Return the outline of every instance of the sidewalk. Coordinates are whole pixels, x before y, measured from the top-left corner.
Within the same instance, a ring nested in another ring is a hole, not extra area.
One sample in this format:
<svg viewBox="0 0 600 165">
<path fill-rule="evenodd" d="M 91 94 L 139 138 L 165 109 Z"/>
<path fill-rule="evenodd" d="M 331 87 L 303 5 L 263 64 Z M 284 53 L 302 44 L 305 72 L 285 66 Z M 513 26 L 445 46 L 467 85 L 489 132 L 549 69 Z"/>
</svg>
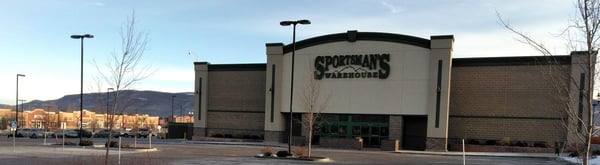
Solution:
<svg viewBox="0 0 600 165">
<path fill-rule="evenodd" d="M 552 153 L 521 153 L 499 152 L 465 152 L 465 156 L 481 156 L 504 157 L 515 157 L 538 158 L 555 158 L 559 157 Z M 230 142 L 208 141 L 196 141 L 182 140 L 181 143 L 196 144 L 201 144 L 224 145 L 234 145 L 257 146 L 285 147 L 287 147 L 287 144 L 283 143 L 256 142 Z M 463 154 L 462 152 L 450 151 L 446 152 L 426 151 L 400 150 L 396 151 L 391 151 L 393 153 L 406 154 L 411 154 L 434 155 L 457 156 L 462 156 Z M 344 149 L 326 148 L 316 147 L 313 149 L 322 150 L 350 151 L 357 152 L 390 152 L 390 151 L 362 150 L 352 150 Z"/>
<path fill-rule="evenodd" d="M 504 157 L 519 157 L 538 158 L 555 158 L 559 157 L 557 156 L 553 153 L 519 153 L 499 152 L 465 152 L 464 155 L 467 156 L 483 156 Z M 463 152 L 450 151 L 446 152 L 423 151 L 402 150 L 398 150 L 400 151 L 395 151 L 395 153 L 406 154 L 419 154 L 436 155 L 457 156 L 463 156 Z"/>
</svg>

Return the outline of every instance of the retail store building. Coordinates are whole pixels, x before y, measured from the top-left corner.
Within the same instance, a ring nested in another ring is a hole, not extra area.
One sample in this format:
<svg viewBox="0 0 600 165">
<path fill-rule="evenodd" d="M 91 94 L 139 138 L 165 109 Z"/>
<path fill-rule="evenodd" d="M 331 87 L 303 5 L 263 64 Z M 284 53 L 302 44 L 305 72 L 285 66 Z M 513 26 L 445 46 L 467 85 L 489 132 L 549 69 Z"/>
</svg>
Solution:
<svg viewBox="0 0 600 165">
<path fill-rule="evenodd" d="M 585 56 L 575 53 L 570 55 L 553 58 L 556 65 L 549 65 L 544 56 L 521 57 L 453 59 L 454 35 L 432 36 L 428 39 L 398 34 L 349 31 L 316 37 L 297 42 L 292 65 L 292 46 L 279 43 L 266 44 L 267 62 L 262 64 L 211 64 L 204 62 L 195 62 L 195 99 L 196 117 L 194 125 L 194 138 L 215 137 L 257 138 L 265 141 L 288 142 L 290 104 L 292 111 L 292 132 L 294 145 L 304 144 L 307 134 L 307 127 L 300 122 L 308 117 L 307 112 L 311 108 L 319 112 L 320 117 L 315 126 L 314 142 L 320 146 L 340 148 L 353 147 L 359 136 L 366 147 L 391 148 L 397 139 L 401 149 L 444 151 L 459 139 L 498 140 L 508 137 L 514 140 L 551 142 L 568 140 L 566 128 L 560 126 L 564 119 L 562 112 L 556 108 L 561 106 L 552 84 L 548 77 L 578 76 L 586 72 L 580 69 Z M 568 72 L 545 72 L 548 67 L 568 68 Z M 584 90 L 569 86 L 569 94 L 579 95 Z M 310 96 L 318 97 L 317 101 L 310 101 Z M 293 86 L 290 82 L 294 65 Z M 575 81 L 586 81 L 584 76 Z M 583 111 L 589 108 L 578 106 Z"/>
</svg>

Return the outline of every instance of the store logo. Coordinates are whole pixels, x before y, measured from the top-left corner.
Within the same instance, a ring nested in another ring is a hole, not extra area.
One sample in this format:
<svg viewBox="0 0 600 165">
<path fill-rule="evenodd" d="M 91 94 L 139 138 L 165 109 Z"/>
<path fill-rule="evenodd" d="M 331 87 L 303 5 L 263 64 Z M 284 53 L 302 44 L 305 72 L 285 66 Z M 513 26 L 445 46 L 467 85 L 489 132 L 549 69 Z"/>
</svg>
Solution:
<svg viewBox="0 0 600 165">
<path fill-rule="evenodd" d="M 315 67 L 314 75 L 316 80 L 325 79 L 340 79 L 363 78 L 374 78 L 385 79 L 389 76 L 390 70 L 389 59 L 390 61 L 390 55 L 386 53 L 387 54 L 376 54 L 354 55 L 345 55 L 323 56 L 317 56 L 314 63 Z"/>
</svg>

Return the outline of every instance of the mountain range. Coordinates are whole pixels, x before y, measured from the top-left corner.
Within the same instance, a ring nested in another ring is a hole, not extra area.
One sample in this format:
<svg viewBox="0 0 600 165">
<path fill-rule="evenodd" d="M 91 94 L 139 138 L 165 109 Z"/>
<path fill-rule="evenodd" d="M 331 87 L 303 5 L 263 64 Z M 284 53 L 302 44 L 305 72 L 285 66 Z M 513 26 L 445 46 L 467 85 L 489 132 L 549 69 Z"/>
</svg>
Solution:
<svg viewBox="0 0 600 165">
<path fill-rule="evenodd" d="M 120 92 L 119 100 L 127 100 L 127 107 L 123 112 L 123 114 L 148 114 L 152 116 L 159 116 L 164 117 L 171 116 L 172 111 L 176 116 L 185 115 L 194 110 L 194 92 L 173 93 L 149 91 L 125 90 Z M 75 94 L 71 95 L 66 95 L 61 98 L 54 100 L 40 101 L 42 100 L 35 100 L 18 105 L 20 109 L 30 110 L 38 108 L 45 109 L 49 109 L 54 112 L 56 109 L 70 112 L 71 111 L 79 111 L 79 106 L 80 94 Z M 105 113 L 107 105 L 107 96 L 110 104 L 113 102 L 114 92 L 108 93 L 83 93 L 83 109 L 89 110 L 98 113 Z M 0 107 L 12 108 L 12 105 L 0 105 Z M 171 102 L 173 98 L 173 104 Z"/>
</svg>

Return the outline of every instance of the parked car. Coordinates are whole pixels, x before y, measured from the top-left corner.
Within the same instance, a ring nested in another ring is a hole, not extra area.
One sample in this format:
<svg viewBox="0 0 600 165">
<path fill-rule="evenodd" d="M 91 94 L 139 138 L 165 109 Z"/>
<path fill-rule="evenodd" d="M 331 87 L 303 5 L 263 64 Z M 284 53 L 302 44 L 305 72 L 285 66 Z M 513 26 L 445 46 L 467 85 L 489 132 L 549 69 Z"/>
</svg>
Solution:
<svg viewBox="0 0 600 165">
<path fill-rule="evenodd" d="M 40 135 L 43 136 L 43 130 L 35 128 L 20 128 L 18 129 L 17 130 L 16 137 L 29 137 L 36 136 Z M 14 134 L 9 134 L 8 137 L 12 137 L 13 135 Z M 35 134 L 37 135 L 32 135 Z"/>
<path fill-rule="evenodd" d="M 121 134 L 119 131 L 114 130 L 110 131 L 108 129 L 104 129 L 99 131 L 93 136 L 100 138 L 105 138 L 111 136 L 109 135 L 112 131 L 112 136 L 116 138 L 122 135 Z"/>
<path fill-rule="evenodd" d="M 31 138 L 43 138 L 45 133 L 47 133 L 41 129 L 31 129 L 31 134 L 28 136 Z"/>
<path fill-rule="evenodd" d="M 75 138 L 79 137 L 77 132 L 73 130 L 68 130 L 69 129 L 65 130 L 59 130 L 51 136 L 56 137 L 60 137 L 58 138 L 65 136 L 63 137 L 70 138 Z"/>
<path fill-rule="evenodd" d="M 12 137 L 12 131 L 8 131 L 0 130 L 0 136 L 5 136 Z"/>
<path fill-rule="evenodd" d="M 141 137 L 147 138 L 149 135 L 151 131 L 149 128 L 139 128 L 137 131 L 133 130 L 125 130 L 122 134 L 123 137 Z"/>
<path fill-rule="evenodd" d="M 92 132 L 88 130 L 82 129 L 84 130 L 77 129 L 73 129 L 73 131 L 77 132 L 77 135 L 79 138 L 80 130 L 82 134 L 81 135 L 82 137 L 91 138 L 92 136 Z"/>
<path fill-rule="evenodd" d="M 138 131 L 139 137 L 149 138 L 147 137 L 151 136 L 151 129 L 149 128 L 140 128 Z"/>
<path fill-rule="evenodd" d="M 127 137 L 125 138 L 134 137 L 134 132 L 133 134 L 132 130 L 131 130 L 125 129 L 127 130 L 121 130 L 120 133 L 121 137 Z"/>
</svg>

